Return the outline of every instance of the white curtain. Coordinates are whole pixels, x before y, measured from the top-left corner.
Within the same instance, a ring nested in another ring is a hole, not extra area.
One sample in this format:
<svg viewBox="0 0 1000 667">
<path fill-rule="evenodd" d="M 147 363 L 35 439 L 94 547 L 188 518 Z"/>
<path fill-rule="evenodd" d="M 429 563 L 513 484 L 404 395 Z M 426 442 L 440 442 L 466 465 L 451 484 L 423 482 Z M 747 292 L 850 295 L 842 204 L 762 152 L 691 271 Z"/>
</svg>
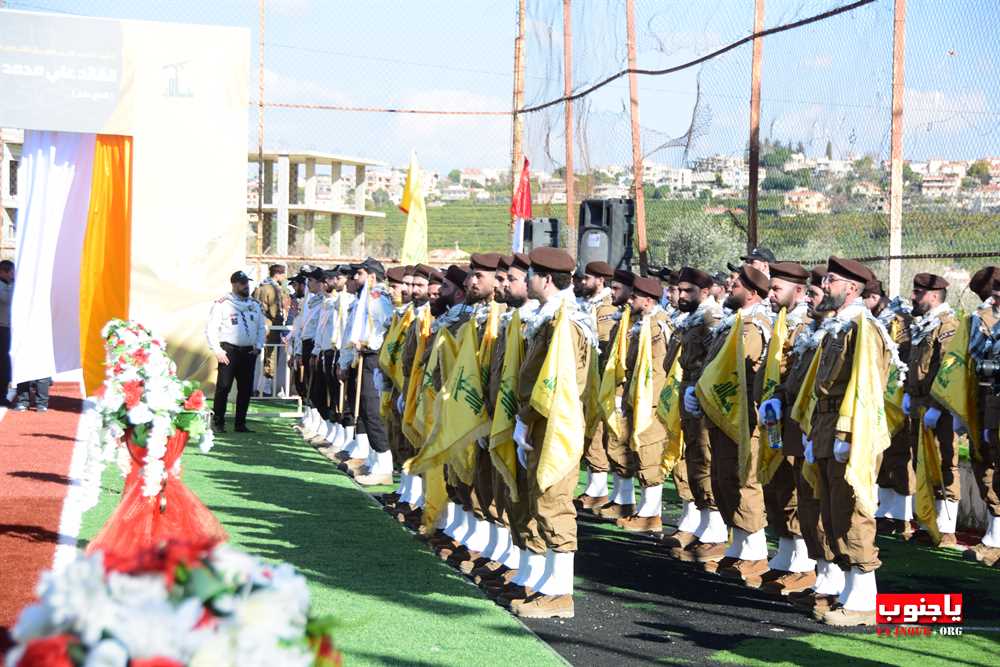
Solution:
<svg viewBox="0 0 1000 667">
<path fill-rule="evenodd" d="M 23 180 L 23 196 L 17 219 L 16 279 L 12 309 L 12 341 L 13 379 L 14 383 L 49 377 L 61 372 L 80 368 L 79 291 L 81 255 L 88 214 L 95 143 L 95 134 L 26 131 L 19 174 Z"/>
</svg>

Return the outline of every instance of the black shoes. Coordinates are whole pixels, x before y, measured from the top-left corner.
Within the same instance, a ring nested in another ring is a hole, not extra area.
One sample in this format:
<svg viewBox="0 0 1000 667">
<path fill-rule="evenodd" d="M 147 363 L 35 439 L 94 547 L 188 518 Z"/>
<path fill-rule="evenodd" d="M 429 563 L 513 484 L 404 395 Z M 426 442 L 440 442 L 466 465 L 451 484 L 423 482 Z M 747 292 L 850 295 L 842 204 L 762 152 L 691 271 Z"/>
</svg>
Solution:
<svg viewBox="0 0 1000 667">
<path fill-rule="evenodd" d="M 224 424 L 213 423 L 211 428 L 212 428 L 213 433 L 218 434 L 222 434 L 226 432 Z"/>
<path fill-rule="evenodd" d="M 245 425 L 239 425 L 235 426 L 234 430 L 235 432 L 244 433 L 252 433 L 254 432 L 250 429 L 244 424 Z"/>
</svg>

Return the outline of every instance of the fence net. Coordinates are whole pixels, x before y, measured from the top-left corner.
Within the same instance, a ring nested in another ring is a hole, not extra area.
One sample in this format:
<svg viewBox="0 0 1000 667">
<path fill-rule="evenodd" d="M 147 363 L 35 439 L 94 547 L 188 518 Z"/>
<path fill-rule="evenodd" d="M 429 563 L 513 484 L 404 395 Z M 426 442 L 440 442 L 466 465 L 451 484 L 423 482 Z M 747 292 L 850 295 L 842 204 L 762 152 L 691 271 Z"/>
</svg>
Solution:
<svg viewBox="0 0 1000 667">
<path fill-rule="evenodd" d="M 429 188 L 429 243 L 434 260 L 445 262 L 471 252 L 509 249 L 514 43 L 518 28 L 518 0 L 467 3 L 439 0 L 411 3 L 376 0 L 350 6 L 307 0 L 264 0 L 244 0 L 145 2 L 118 0 L 7 0 L 8 9 L 239 26 L 250 29 L 250 79 L 247 254 L 285 257 L 292 264 L 367 253 L 389 258 L 398 254 L 405 219 L 397 207 L 411 150 L 415 150 Z M 814 263 L 834 254 L 865 259 L 883 277 L 888 271 L 894 2 L 879 0 L 817 22 L 762 38 L 758 242 L 782 258 Z M 951 280 L 955 300 L 974 269 L 1000 261 L 1000 141 L 1000 80 L 993 36 L 1000 5 L 972 0 L 907 0 L 905 31 L 902 247 L 902 290 L 917 271 L 935 271 Z M 657 266 L 697 265 L 715 271 L 739 257 L 747 247 L 752 43 L 666 76 L 638 76 L 639 127 L 650 263 Z M 662 69 L 686 63 L 754 33 L 754 3 L 743 0 L 692 3 L 675 0 L 634 0 L 637 68 Z M 628 77 L 622 77 L 572 102 L 575 199 L 634 196 Z M 572 91 L 582 91 L 628 67 L 626 1 L 576 2 L 571 3 Z M 522 114 L 524 154 L 531 160 L 536 216 L 566 219 L 565 105 Z M 563 3 L 558 0 L 526 0 L 524 108 L 562 98 L 564 86 Z M 763 27 L 774 28 L 849 4 L 846 0 L 767 0 Z M 287 238 L 282 237 L 275 201 L 286 176 L 290 203 Z M 263 149 L 269 158 L 262 188 L 257 181 L 258 122 L 263 124 Z M 292 154 L 288 173 L 280 172 L 279 154 Z M 255 207 L 263 195 L 264 221 L 258 226 Z M 336 158 L 306 165 L 308 153 Z M 263 78 L 257 77 L 263 35 Z M 263 116 L 256 106 L 263 88 Z"/>
</svg>

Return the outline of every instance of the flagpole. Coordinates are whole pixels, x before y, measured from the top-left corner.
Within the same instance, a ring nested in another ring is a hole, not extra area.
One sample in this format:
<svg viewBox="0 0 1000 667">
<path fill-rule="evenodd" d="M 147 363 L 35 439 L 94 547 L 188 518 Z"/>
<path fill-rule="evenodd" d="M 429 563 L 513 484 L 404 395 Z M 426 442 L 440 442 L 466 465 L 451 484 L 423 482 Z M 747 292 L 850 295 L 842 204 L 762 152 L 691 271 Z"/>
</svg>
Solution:
<svg viewBox="0 0 1000 667">
<path fill-rule="evenodd" d="M 524 47 L 526 24 L 526 0 L 518 0 L 518 29 L 515 41 L 513 105 L 512 134 L 512 161 L 511 174 L 512 198 L 516 196 L 519 180 L 518 181 L 522 160 L 522 143 L 523 121 L 518 112 L 523 105 L 524 93 L 524 76 L 525 72 Z M 517 223 L 518 216 L 512 214 L 512 234 L 523 233 L 523 225 Z M 512 239 L 512 248 L 518 250 L 519 243 L 517 239 Z"/>
</svg>

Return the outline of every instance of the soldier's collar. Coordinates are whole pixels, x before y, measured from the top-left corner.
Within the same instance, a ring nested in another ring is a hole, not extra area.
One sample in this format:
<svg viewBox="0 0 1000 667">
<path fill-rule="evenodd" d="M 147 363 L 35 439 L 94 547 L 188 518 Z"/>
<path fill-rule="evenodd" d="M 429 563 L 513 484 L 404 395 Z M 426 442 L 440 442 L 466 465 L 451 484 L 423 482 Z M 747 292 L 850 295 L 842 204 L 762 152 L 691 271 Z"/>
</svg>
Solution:
<svg viewBox="0 0 1000 667">
<path fill-rule="evenodd" d="M 587 303 L 593 305 L 597 305 L 612 295 L 611 289 L 607 287 L 604 287 L 594 295 L 586 299 Z"/>
</svg>

